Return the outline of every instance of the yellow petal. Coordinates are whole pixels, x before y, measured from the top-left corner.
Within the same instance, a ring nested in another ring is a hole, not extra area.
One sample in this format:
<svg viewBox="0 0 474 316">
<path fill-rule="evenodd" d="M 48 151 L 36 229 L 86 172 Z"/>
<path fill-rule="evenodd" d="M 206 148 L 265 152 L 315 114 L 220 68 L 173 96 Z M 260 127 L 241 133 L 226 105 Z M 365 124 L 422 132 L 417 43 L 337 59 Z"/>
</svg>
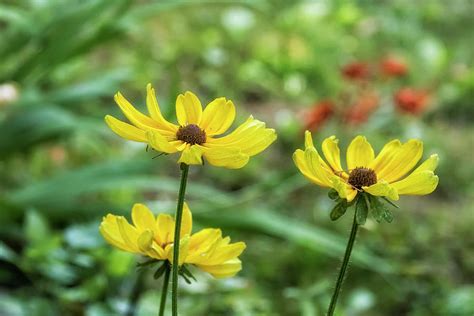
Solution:
<svg viewBox="0 0 474 316">
<path fill-rule="evenodd" d="M 328 185 L 324 184 L 324 183 L 322 179 L 321 179 L 308 168 L 305 157 L 305 152 L 300 149 L 299 149 L 294 152 L 293 156 L 293 160 L 295 164 L 302 174 L 308 179 L 312 182 L 320 186 L 326 187 Z"/>
<path fill-rule="evenodd" d="M 367 187 L 365 185 L 363 188 L 364 191 L 372 195 L 376 196 L 380 196 L 387 197 L 393 200 L 399 200 L 399 196 L 396 189 L 385 181 L 381 181 L 377 183 Z"/>
<path fill-rule="evenodd" d="M 306 130 L 305 133 L 305 148 L 314 148 L 314 143 L 312 137 L 312 135 L 310 131 Z"/>
<path fill-rule="evenodd" d="M 359 192 L 351 187 L 350 187 L 348 188 L 347 189 L 347 196 L 346 198 L 348 202 L 349 202 L 353 201 L 356 196 L 357 196 L 358 193 Z"/>
<path fill-rule="evenodd" d="M 419 172 L 428 170 L 431 171 L 435 171 L 438 165 L 439 159 L 438 155 L 437 154 L 433 154 L 418 167 L 412 172 Z"/>
<path fill-rule="evenodd" d="M 196 95 L 189 91 L 184 94 L 180 94 L 177 98 L 176 103 L 176 112 L 178 123 L 183 126 L 190 124 L 194 124 L 199 125 L 201 121 L 202 113 L 202 107 L 200 102 Z"/>
<path fill-rule="evenodd" d="M 402 146 L 401 142 L 397 139 L 391 141 L 384 146 L 381 151 L 374 160 L 369 166 L 370 169 L 374 170 L 378 175 L 384 166 L 388 165 L 401 147 Z"/>
<path fill-rule="evenodd" d="M 238 148 L 214 147 L 212 148 L 207 148 L 204 152 L 204 156 L 209 163 L 214 166 L 227 168 L 232 169 L 238 169 L 244 167 L 248 163 L 249 159 L 249 155 L 245 154 Z"/>
<path fill-rule="evenodd" d="M 354 189 L 351 185 L 347 184 L 344 180 L 337 176 L 332 176 L 331 178 L 332 186 L 338 193 L 339 197 L 343 199 L 345 199 L 349 202 L 350 202 L 354 199 L 358 192 L 358 191 Z"/>
<path fill-rule="evenodd" d="M 205 145 L 210 148 L 216 147 L 239 148 L 245 154 L 251 156 L 258 154 L 267 148 L 270 144 L 276 140 L 277 136 L 274 129 L 269 129 L 265 127 L 265 123 L 254 119 L 251 115 L 246 121 L 229 134 L 223 137 L 217 138 L 208 138 L 208 139 Z"/>
<path fill-rule="evenodd" d="M 168 153 L 172 153 L 177 152 L 177 148 L 168 142 L 164 136 L 157 132 L 148 131 L 146 134 L 148 141 L 148 142 L 152 148 L 160 152 Z"/>
<path fill-rule="evenodd" d="M 374 159 L 374 151 L 372 147 L 365 137 L 361 136 L 356 136 L 352 141 L 349 146 L 347 150 L 346 158 L 349 171 L 350 171 L 358 167 L 366 167 L 370 165 Z"/>
<path fill-rule="evenodd" d="M 178 126 L 167 121 L 163 116 L 160 109 L 158 102 L 156 98 L 155 91 L 150 82 L 147 86 L 147 92 L 146 103 L 149 113 L 151 117 L 156 123 L 160 128 L 167 130 L 174 133 L 178 130 Z"/>
<path fill-rule="evenodd" d="M 179 256 L 178 265 L 181 265 L 186 262 L 186 261 L 188 254 L 190 236 L 186 235 L 181 238 L 179 244 Z M 168 251 L 169 255 L 169 262 L 172 263 L 173 261 L 174 250 L 173 249 L 174 245 L 171 245 L 171 246 Z"/>
<path fill-rule="evenodd" d="M 155 238 L 157 238 L 157 242 L 162 245 L 172 243 L 174 240 L 174 232 L 175 222 L 173 218 L 169 215 L 167 214 L 159 214 L 156 221 L 156 234 Z"/>
<path fill-rule="evenodd" d="M 418 162 L 421 158 L 423 153 L 423 144 L 421 141 L 412 139 L 410 140 L 399 148 L 388 163 L 381 167 L 380 171 L 376 172 L 378 180 L 384 180 L 390 183 L 399 179 L 409 172 Z"/>
<path fill-rule="evenodd" d="M 326 159 L 333 171 L 341 173 L 341 175 L 347 175 L 343 170 L 340 159 L 340 150 L 338 146 L 338 139 L 334 136 L 330 136 L 323 141 L 322 146 L 322 150 L 324 155 Z"/>
<path fill-rule="evenodd" d="M 207 136 L 219 135 L 225 132 L 232 124 L 235 118 L 235 107 L 232 101 L 228 101 L 222 97 L 214 100 L 206 106 L 202 116 L 202 120 L 200 124 L 200 127 L 205 130 Z"/>
<path fill-rule="evenodd" d="M 145 131 L 138 128 L 134 126 L 121 121 L 109 115 L 104 117 L 106 123 L 111 129 L 111 130 L 121 137 L 130 140 L 140 142 L 147 142 L 147 139 Z"/>
<path fill-rule="evenodd" d="M 237 257 L 245 250 L 246 246 L 247 245 L 243 242 L 239 242 L 235 243 L 229 244 L 228 245 L 221 247 L 217 248 L 212 255 L 205 264 L 211 265 L 220 264 L 229 260 L 233 259 Z"/>
<path fill-rule="evenodd" d="M 150 250 L 150 249 L 152 246 L 154 235 L 153 231 L 147 229 L 140 234 L 137 241 L 138 247 L 141 251 L 145 253 Z"/>
<path fill-rule="evenodd" d="M 414 172 L 404 179 L 403 180 L 392 183 L 391 186 L 398 190 L 398 194 L 415 195 L 424 195 L 432 193 L 436 188 L 440 179 L 431 170 L 425 170 L 420 172 Z"/>
<path fill-rule="evenodd" d="M 116 220 L 117 216 L 109 214 L 105 217 L 104 217 L 100 225 L 99 230 L 102 235 L 107 242 L 112 245 L 120 249 L 125 251 L 134 252 L 133 248 L 127 245 L 123 240 L 118 228 L 117 222 Z"/>
<path fill-rule="evenodd" d="M 181 223 L 180 236 L 190 235 L 192 230 L 192 214 L 189 208 L 187 203 L 185 202 L 183 206 L 182 222 Z"/>
<path fill-rule="evenodd" d="M 130 122 L 140 129 L 147 131 L 151 130 L 158 131 L 164 135 L 168 136 L 172 136 L 174 133 L 169 130 L 163 128 L 156 122 L 151 118 L 145 115 L 140 112 L 131 104 L 126 100 L 119 91 L 114 97 L 115 100 L 124 114 Z"/>
<path fill-rule="evenodd" d="M 218 265 L 211 266 L 203 265 L 196 265 L 201 269 L 209 273 L 215 277 L 216 278 L 220 278 L 231 277 L 233 276 L 242 269 L 242 265 L 240 260 L 236 258 L 223 263 Z"/>
<path fill-rule="evenodd" d="M 140 252 L 138 248 L 137 242 L 139 235 L 135 227 L 131 226 L 126 219 L 122 216 L 118 216 L 117 218 L 116 216 L 116 222 L 121 236 L 125 244 L 129 247 L 135 252 Z"/>
<path fill-rule="evenodd" d="M 187 145 L 185 149 L 183 150 L 180 158 L 177 163 L 184 163 L 188 165 L 202 165 L 202 163 L 203 147 L 198 145 Z"/>
<path fill-rule="evenodd" d="M 313 175 L 322 182 L 323 186 L 332 187 L 332 183 L 331 179 L 333 175 L 325 169 L 321 163 L 321 159 L 319 155 L 314 147 L 307 147 L 305 150 L 305 159 L 308 170 Z"/>
<path fill-rule="evenodd" d="M 148 207 L 143 204 L 137 203 L 133 205 L 132 212 L 132 220 L 135 227 L 140 231 L 145 230 L 149 230 L 153 231 L 155 228 L 155 217 Z"/>
<path fill-rule="evenodd" d="M 190 248 L 193 252 L 200 253 L 207 251 L 211 246 L 214 243 L 220 239 L 222 235 L 222 233 L 220 229 L 207 228 L 200 231 L 192 235 L 190 241 Z"/>
</svg>

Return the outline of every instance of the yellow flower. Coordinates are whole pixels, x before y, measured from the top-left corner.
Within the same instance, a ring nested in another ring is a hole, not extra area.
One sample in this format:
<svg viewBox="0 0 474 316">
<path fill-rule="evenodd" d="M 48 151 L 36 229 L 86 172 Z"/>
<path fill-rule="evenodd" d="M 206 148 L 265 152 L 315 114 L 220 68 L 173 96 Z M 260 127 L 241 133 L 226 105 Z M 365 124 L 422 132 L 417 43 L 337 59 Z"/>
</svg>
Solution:
<svg viewBox="0 0 474 316">
<path fill-rule="evenodd" d="M 114 132 L 125 139 L 146 143 L 159 152 L 170 153 L 183 152 L 178 162 L 188 164 L 202 164 L 203 155 L 211 165 L 235 169 L 240 168 L 246 165 L 250 157 L 259 153 L 268 147 L 276 138 L 275 130 L 266 128 L 265 123 L 255 119 L 251 116 L 233 132 L 221 137 L 216 137 L 225 133 L 232 124 L 235 118 L 235 108 L 233 102 L 223 97 L 216 99 L 209 103 L 203 111 L 200 100 L 191 92 L 187 92 L 178 96 L 176 102 L 176 112 L 178 125 L 168 122 L 161 113 L 153 88 L 148 83 L 146 103 L 149 116 L 140 112 L 122 96 L 120 92 L 115 95 L 115 100 L 125 116 L 133 125 L 121 121 L 109 115 L 105 116 L 105 121 Z"/>
<path fill-rule="evenodd" d="M 417 139 L 412 139 L 403 144 L 398 140 L 393 140 L 386 144 L 376 157 L 373 149 L 364 136 L 358 136 L 354 138 L 347 149 L 346 157 L 347 171 L 342 168 L 337 138 L 333 136 L 326 138 L 322 144 L 322 151 L 326 161 L 320 156 L 313 143 L 311 133 L 306 130 L 305 137 L 305 150 L 296 150 L 293 156 L 294 162 L 303 175 L 315 184 L 325 187 L 334 188 L 338 193 L 340 198 L 346 199 L 350 202 L 355 198 L 358 192 L 366 192 L 374 196 L 380 196 L 387 197 L 393 200 L 398 200 L 400 195 L 425 195 L 434 191 L 437 186 L 439 178 L 434 173 L 438 163 L 438 155 L 434 154 L 425 161 L 407 176 L 423 156 L 423 143 Z"/>
<path fill-rule="evenodd" d="M 140 204 L 135 204 L 132 209 L 133 226 L 122 216 L 117 216 L 109 214 L 103 218 L 99 230 L 108 243 L 122 250 L 150 257 L 159 260 L 168 260 L 171 264 L 173 260 L 173 249 L 175 220 L 168 214 L 159 214 L 156 218 L 147 206 Z M 191 264 L 209 273 L 217 278 L 231 277 L 241 270 L 241 262 L 238 257 L 246 247 L 245 242 L 230 243 L 230 237 L 223 238 L 221 229 L 206 228 L 192 235 L 192 215 L 187 203 L 184 204 L 181 231 L 179 265 L 186 264 Z"/>
</svg>

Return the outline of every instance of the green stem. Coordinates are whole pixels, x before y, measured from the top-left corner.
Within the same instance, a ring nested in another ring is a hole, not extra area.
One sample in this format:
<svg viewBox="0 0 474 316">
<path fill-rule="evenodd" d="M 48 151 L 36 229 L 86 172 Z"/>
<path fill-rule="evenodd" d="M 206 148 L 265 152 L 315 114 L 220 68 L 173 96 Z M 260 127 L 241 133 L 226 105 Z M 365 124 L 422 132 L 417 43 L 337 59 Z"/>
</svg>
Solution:
<svg viewBox="0 0 474 316">
<path fill-rule="evenodd" d="M 353 246 L 355 242 L 358 229 L 359 225 L 357 224 L 356 217 L 356 212 L 354 212 L 354 218 L 350 235 L 346 248 L 342 264 L 339 273 L 334 291 L 331 300 L 330 304 L 328 308 L 327 316 L 332 316 L 334 313 L 339 293 L 340 293 L 344 279 L 345 274 L 347 269 Z"/>
<path fill-rule="evenodd" d="M 179 259 L 180 235 L 182 216 L 186 186 L 188 173 L 189 169 L 189 165 L 182 163 L 181 168 L 182 172 L 176 213 L 175 220 L 175 228 L 173 250 L 172 278 L 172 316 L 178 316 L 178 281 Z"/>
<path fill-rule="evenodd" d="M 167 294 L 169 281 L 171 270 L 170 264 L 166 263 L 167 265 L 164 277 L 160 303 L 159 316 L 164 316 L 165 307 L 166 303 Z"/>
</svg>

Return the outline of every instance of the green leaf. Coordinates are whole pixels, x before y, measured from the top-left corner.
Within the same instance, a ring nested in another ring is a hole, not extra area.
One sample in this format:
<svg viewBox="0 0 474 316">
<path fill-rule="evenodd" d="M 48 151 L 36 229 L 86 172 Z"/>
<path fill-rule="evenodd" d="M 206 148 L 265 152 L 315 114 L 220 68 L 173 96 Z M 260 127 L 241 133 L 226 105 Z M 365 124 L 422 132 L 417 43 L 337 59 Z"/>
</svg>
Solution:
<svg viewBox="0 0 474 316">
<path fill-rule="evenodd" d="M 160 278 L 168 268 L 168 264 L 165 260 L 162 265 L 157 269 L 153 276 L 154 279 L 156 280 Z"/>
<path fill-rule="evenodd" d="M 382 202 L 379 197 L 369 195 L 370 208 L 372 216 L 373 216 L 376 221 L 380 223 L 383 219 L 384 220 L 390 224 L 393 220 L 393 215 L 385 203 Z"/>
<path fill-rule="evenodd" d="M 391 223 L 393 220 L 393 216 L 392 212 L 388 209 L 386 209 L 383 214 L 383 218 L 384 218 L 386 222 Z"/>
<path fill-rule="evenodd" d="M 332 200 L 337 200 L 339 198 L 339 194 L 338 193 L 335 189 L 331 189 L 328 193 L 328 197 Z"/>
<path fill-rule="evenodd" d="M 330 213 L 330 217 L 332 221 L 334 221 L 338 219 L 343 215 L 344 215 L 347 209 L 348 205 L 346 200 L 341 200 L 340 202 L 336 204 Z"/>
<path fill-rule="evenodd" d="M 365 224 L 368 214 L 369 207 L 366 199 L 364 194 L 361 194 L 358 199 L 357 199 L 355 208 L 356 214 L 356 218 L 357 224 L 361 225 Z"/>
</svg>

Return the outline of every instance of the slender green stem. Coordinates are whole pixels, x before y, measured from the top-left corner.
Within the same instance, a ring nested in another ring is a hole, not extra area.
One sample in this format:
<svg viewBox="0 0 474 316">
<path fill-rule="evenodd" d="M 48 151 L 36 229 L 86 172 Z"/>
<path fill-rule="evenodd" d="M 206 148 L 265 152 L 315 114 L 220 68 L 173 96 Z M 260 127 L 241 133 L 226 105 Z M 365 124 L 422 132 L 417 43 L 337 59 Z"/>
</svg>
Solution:
<svg viewBox="0 0 474 316">
<path fill-rule="evenodd" d="M 168 290 L 169 278 L 170 278 L 171 268 L 169 264 L 167 263 L 166 262 L 167 266 L 165 272 L 164 278 L 163 280 L 163 284 L 161 296 L 160 307 L 159 312 L 159 316 L 164 316 L 165 307 L 166 303 L 167 294 Z"/>
<path fill-rule="evenodd" d="M 355 242 L 358 229 L 359 225 L 357 224 L 356 217 L 356 212 L 354 212 L 354 218 L 350 235 L 346 248 L 342 264 L 339 273 L 334 291 L 331 300 L 330 304 L 328 308 L 327 316 L 332 316 L 335 310 L 338 297 L 341 290 L 345 275 L 347 269 L 353 246 Z"/>
<path fill-rule="evenodd" d="M 178 281 L 179 259 L 180 235 L 182 216 L 186 186 L 188 173 L 189 169 L 189 165 L 182 163 L 181 166 L 181 172 L 182 170 L 180 187 L 179 191 L 177 207 L 175 219 L 175 228 L 173 250 L 172 278 L 172 316 L 178 316 Z"/>
</svg>

